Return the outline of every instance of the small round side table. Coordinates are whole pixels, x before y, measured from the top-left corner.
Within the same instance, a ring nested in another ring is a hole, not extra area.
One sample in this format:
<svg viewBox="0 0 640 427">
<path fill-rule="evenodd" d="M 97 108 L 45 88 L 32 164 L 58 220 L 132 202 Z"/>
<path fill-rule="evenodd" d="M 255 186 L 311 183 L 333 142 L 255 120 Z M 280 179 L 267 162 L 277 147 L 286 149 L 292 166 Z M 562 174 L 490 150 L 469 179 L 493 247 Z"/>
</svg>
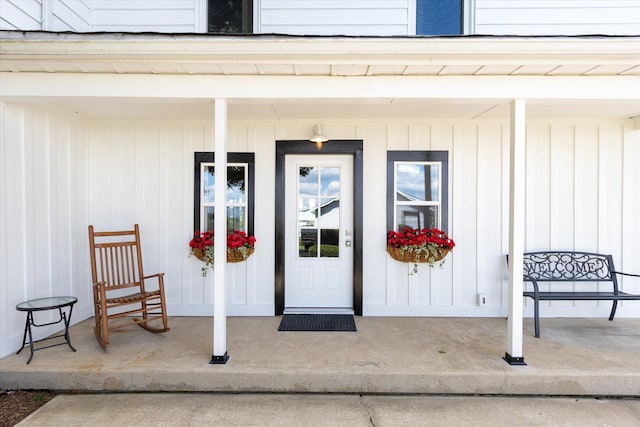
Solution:
<svg viewBox="0 0 640 427">
<path fill-rule="evenodd" d="M 22 346 L 15 354 L 19 354 L 24 348 L 27 342 L 27 333 L 29 338 L 30 355 L 27 364 L 31 362 L 35 351 L 66 344 L 75 352 L 77 350 L 70 344 L 69 328 L 73 305 L 77 302 L 77 298 L 72 296 L 56 296 L 31 300 L 20 303 L 16 305 L 16 310 L 28 312 L 26 320 Z M 31 327 L 41 327 L 59 323 L 64 322 L 65 329 L 63 334 L 57 335 L 34 341 Z M 35 324 L 32 312 L 39 311 L 55 310 L 56 308 L 59 313 L 59 320 L 42 324 Z M 38 348 L 34 348 L 34 344 L 43 341 L 60 337 L 64 337 L 65 341 L 60 343 L 50 345 Z M 64 307 L 69 307 L 68 313 L 62 311 Z"/>
</svg>

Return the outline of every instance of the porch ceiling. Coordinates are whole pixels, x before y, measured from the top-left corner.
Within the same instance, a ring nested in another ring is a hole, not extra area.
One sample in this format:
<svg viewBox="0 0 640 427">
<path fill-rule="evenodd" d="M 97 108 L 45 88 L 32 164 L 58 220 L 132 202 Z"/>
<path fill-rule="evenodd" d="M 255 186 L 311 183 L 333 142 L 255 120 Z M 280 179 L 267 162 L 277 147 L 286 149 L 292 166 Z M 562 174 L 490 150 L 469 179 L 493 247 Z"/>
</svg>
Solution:
<svg viewBox="0 0 640 427">
<path fill-rule="evenodd" d="M 635 88 L 640 77 L 640 37 L 549 37 L 535 38 L 506 37 L 398 38 L 251 36 L 229 37 L 201 35 L 117 34 L 82 34 L 2 31 L 0 35 L 0 73 L 54 73 L 90 75 L 278 76 L 343 78 L 425 76 L 429 78 L 507 76 L 564 77 L 615 77 Z M 229 119 L 382 118 L 508 118 L 508 102 L 504 99 L 431 99 L 373 98 L 363 94 L 362 98 L 293 99 L 289 98 L 229 98 Z M 94 119 L 144 118 L 211 119 L 213 109 L 210 99 L 97 98 L 76 96 L 26 99 Z M 632 117 L 640 115 L 640 94 L 629 99 L 529 100 L 527 114 L 531 117 Z"/>
</svg>

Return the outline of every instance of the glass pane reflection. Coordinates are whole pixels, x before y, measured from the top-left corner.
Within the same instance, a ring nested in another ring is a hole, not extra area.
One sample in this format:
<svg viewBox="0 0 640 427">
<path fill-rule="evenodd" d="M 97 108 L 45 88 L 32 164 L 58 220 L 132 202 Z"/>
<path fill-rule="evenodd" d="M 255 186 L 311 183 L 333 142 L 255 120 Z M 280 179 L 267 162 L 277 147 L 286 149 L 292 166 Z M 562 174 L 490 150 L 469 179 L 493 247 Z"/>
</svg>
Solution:
<svg viewBox="0 0 640 427">
<path fill-rule="evenodd" d="M 318 212 L 316 199 L 307 199 L 299 198 L 298 203 L 298 225 L 301 227 L 311 227 L 316 226 Z"/>
<path fill-rule="evenodd" d="M 305 166 L 299 168 L 299 179 L 298 192 L 299 196 L 304 197 L 314 197 L 318 195 L 319 186 L 318 185 L 318 169 L 313 167 Z"/>
<path fill-rule="evenodd" d="M 397 188 L 396 201 L 439 201 L 439 188 L 440 164 L 424 164 L 420 163 L 412 164 L 401 163 L 396 165 L 396 184 Z"/>
<path fill-rule="evenodd" d="M 322 198 L 321 200 L 320 211 L 319 226 L 323 228 L 335 228 L 340 227 L 340 200 L 336 198 L 337 199 L 330 199 Z"/>
<path fill-rule="evenodd" d="M 245 230 L 245 207 L 227 207 L 227 230 L 230 232 L 234 230 Z"/>
<path fill-rule="evenodd" d="M 298 206 L 297 218 L 299 230 L 299 258 L 313 258 L 317 257 L 334 258 L 339 257 L 340 215 L 340 168 L 335 166 L 298 166 Z"/>
<path fill-rule="evenodd" d="M 246 190 L 245 179 L 246 172 L 244 166 L 229 166 L 227 169 L 227 201 L 230 203 L 245 203 L 245 194 Z"/>
<path fill-rule="evenodd" d="M 215 198 L 215 179 L 214 166 L 208 166 L 204 168 L 203 175 L 203 201 L 206 203 L 213 203 Z"/>
<path fill-rule="evenodd" d="M 317 253 L 317 229 L 300 229 L 299 246 L 299 257 L 315 257 Z"/>
<path fill-rule="evenodd" d="M 340 191 L 340 169 L 337 167 L 320 167 L 321 181 L 321 196 L 328 197 L 332 197 L 336 198 L 339 197 Z"/>
<path fill-rule="evenodd" d="M 211 207 L 205 207 L 205 218 L 206 216 L 205 225 L 205 231 L 214 229 L 214 207 L 210 206 Z"/>
<path fill-rule="evenodd" d="M 438 206 L 397 206 L 396 217 L 398 222 L 396 225 L 396 231 L 400 231 L 407 227 L 416 229 L 433 228 L 438 226 Z"/>
<path fill-rule="evenodd" d="M 227 166 L 227 201 L 230 203 L 245 203 L 246 195 L 246 166 Z M 215 203 L 215 166 L 206 166 L 203 171 L 203 203 Z"/>
<path fill-rule="evenodd" d="M 245 230 L 246 212 L 246 207 L 227 207 L 227 231 L 230 232 L 234 230 Z M 205 222 L 206 230 L 214 230 L 214 213 L 215 209 L 212 205 L 208 207 L 205 207 Z"/>
<path fill-rule="evenodd" d="M 320 232 L 321 236 L 320 257 L 331 257 L 329 258 L 339 257 L 339 229 L 322 229 Z"/>
</svg>

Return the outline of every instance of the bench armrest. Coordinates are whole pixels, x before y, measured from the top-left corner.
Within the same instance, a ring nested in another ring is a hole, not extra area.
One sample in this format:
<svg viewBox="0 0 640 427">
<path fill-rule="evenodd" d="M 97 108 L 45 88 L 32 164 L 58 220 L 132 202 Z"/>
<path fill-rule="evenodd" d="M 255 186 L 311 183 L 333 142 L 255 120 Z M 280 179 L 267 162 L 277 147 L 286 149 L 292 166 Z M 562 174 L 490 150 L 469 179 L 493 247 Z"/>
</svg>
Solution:
<svg viewBox="0 0 640 427">
<path fill-rule="evenodd" d="M 640 277 L 640 274 L 635 274 L 627 273 L 616 271 L 612 271 L 612 273 L 613 273 L 626 276 L 636 277 Z"/>
<path fill-rule="evenodd" d="M 526 282 L 531 282 L 534 288 L 534 293 L 537 295 L 539 293 L 539 289 L 537 281 L 532 277 L 527 275 L 523 275 L 523 280 Z"/>
</svg>

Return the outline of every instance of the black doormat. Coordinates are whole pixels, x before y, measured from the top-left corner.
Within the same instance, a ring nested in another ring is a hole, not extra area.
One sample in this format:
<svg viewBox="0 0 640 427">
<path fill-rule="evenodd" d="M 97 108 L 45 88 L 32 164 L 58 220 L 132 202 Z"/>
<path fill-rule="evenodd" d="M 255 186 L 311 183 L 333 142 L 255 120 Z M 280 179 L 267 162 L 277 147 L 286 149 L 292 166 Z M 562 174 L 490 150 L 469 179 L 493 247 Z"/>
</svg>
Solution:
<svg viewBox="0 0 640 427">
<path fill-rule="evenodd" d="M 329 331 L 352 332 L 357 332 L 353 315 L 347 314 L 288 314 L 283 316 L 278 331 Z"/>
</svg>

